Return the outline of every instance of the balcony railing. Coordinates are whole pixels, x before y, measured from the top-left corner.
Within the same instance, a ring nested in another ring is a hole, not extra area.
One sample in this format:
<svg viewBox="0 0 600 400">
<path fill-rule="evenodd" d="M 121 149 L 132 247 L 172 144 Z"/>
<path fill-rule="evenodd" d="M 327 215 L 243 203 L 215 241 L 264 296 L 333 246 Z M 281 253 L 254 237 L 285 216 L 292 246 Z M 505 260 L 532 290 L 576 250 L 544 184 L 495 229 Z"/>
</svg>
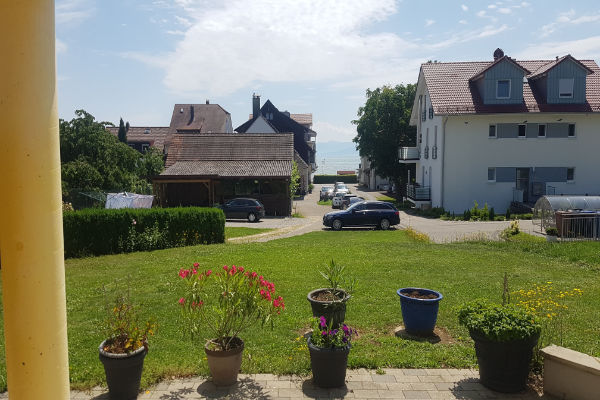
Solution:
<svg viewBox="0 0 600 400">
<path fill-rule="evenodd" d="M 431 201 L 431 191 L 430 187 L 423 187 L 415 185 L 407 184 L 407 197 L 414 201 Z"/>
<path fill-rule="evenodd" d="M 399 159 L 402 160 L 418 160 L 419 158 L 419 151 L 418 147 L 400 147 L 399 150 Z"/>
</svg>

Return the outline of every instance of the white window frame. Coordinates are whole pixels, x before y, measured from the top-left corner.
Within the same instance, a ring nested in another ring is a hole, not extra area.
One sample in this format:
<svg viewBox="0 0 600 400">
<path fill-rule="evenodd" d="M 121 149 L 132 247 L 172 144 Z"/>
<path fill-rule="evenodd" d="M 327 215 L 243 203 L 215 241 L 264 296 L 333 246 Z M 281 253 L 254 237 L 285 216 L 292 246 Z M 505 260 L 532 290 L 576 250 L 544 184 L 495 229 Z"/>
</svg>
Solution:
<svg viewBox="0 0 600 400">
<path fill-rule="evenodd" d="M 576 133 L 576 124 L 574 123 L 569 123 L 568 126 L 568 136 L 566 136 L 570 139 L 572 139 L 576 138 L 577 134 Z M 571 126 L 573 126 L 573 136 L 569 135 Z"/>
<path fill-rule="evenodd" d="M 487 182 L 490 183 L 495 183 L 496 181 L 496 168 L 494 167 L 488 167 L 487 172 Z M 490 179 L 490 171 L 493 171 L 493 179 Z"/>
<path fill-rule="evenodd" d="M 511 79 L 498 79 L 500 80 L 496 80 L 496 99 L 510 99 L 511 95 L 511 88 L 512 84 Z M 498 94 L 498 90 L 499 84 L 500 82 L 504 82 L 507 81 L 508 83 L 508 96 L 504 97 L 505 96 L 500 97 Z"/>
<path fill-rule="evenodd" d="M 538 128 L 537 137 L 540 138 L 546 138 L 547 136 L 547 128 L 548 130 L 547 124 L 538 124 Z M 544 126 L 544 135 L 542 136 L 540 136 L 540 126 Z"/>
<path fill-rule="evenodd" d="M 495 124 L 490 124 L 488 128 L 488 138 L 491 139 L 496 139 L 497 137 L 497 125 Z M 492 137 L 490 134 L 490 128 L 493 127 L 494 129 L 494 134 Z"/>
<path fill-rule="evenodd" d="M 574 78 L 560 78 L 558 81 L 558 92 L 559 98 L 573 98 L 574 92 Z M 567 93 L 567 90 L 564 90 L 565 94 L 563 96 L 563 90 L 560 88 L 563 87 L 563 84 L 568 86 L 566 88 L 570 87 L 570 93 Z"/>
<path fill-rule="evenodd" d="M 517 137 L 519 139 L 526 139 L 527 137 L 527 125 L 525 124 L 518 124 L 518 128 Z M 519 133 L 521 125 L 522 126 L 525 128 L 524 130 L 524 134 L 522 137 Z"/>
<path fill-rule="evenodd" d="M 575 167 L 567 167 L 567 178 L 566 183 L 568 183 L 570 184 L 575 182 L 576 175 L 576 171 Z M 572 178 L 570 181 L 568 178 L 568 172 L 571 168 L 573 171 Z"/>
</svg>

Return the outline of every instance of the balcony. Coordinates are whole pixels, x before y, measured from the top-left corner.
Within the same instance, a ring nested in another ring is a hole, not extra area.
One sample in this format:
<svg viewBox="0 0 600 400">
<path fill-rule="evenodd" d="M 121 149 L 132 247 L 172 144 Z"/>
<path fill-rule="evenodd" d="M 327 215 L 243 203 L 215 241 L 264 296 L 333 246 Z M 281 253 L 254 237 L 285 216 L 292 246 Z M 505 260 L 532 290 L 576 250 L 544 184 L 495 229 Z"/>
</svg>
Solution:
<svg viewBox="0 0 600 400">
<path fill-rule="evenodd" d="M 431 192 L 430 187 L 423 187 L 416 185 L 407 184 L 407 196 L 409 200 L 414 201 L 431 201 Z"/>
<path fill-rule="evenodd" d="M 417 147 L 401 147 L 400 146 L 398 155 L 400 164 L 401 163 L 413 163 L 419 160 L 419 148 Z"/>
</svg>

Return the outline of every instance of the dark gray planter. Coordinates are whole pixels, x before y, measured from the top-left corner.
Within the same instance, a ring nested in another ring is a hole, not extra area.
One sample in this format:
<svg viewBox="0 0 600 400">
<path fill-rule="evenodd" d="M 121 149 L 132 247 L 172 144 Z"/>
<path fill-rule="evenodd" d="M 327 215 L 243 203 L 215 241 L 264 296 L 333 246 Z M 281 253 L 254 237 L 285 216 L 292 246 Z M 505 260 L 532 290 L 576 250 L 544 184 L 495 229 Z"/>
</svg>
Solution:
<svg viewBox="0 0 600 400">
<path fill-rule="evenodd" d="M 308 293 L 307 298 L 311 305 L 312 313 L 314 317 L 325 316 L 328 325 L 333 320 L 332 328 L 337 328 L 345 322 L 346 303 L 352 296 L 343 290 L 336 290 L 340 294 L 341 300 L 339 301 L 321 301 L 313 299 L 313 296 L 325 291 L 329 291 L 332 289 L 324 288 L 319 288 Z"/>
<path fill-rule="evenodd" d="M 141 347 L 132 353 L 124 354 L 109 353 L 103 350 L 106 340 L 99 345 L 99 360 L 103 363 L 109 392 L 109 398 L 112 400 L 126 400 L 137 399 L 143 368 L 144 359 L 147 353 L 146 347 Z"/>
<path fill-rule="evenodd" d="M 311 362 L 311 368 L 313 375 L 313 383 L 318 386 L 324 388 L 332 388 L 344 386 L 345 381 L 348 357 L 351 345 L 341 347 L 321 348 L 313 345 L 309 337 L 308 344 Z"/>
</svg>

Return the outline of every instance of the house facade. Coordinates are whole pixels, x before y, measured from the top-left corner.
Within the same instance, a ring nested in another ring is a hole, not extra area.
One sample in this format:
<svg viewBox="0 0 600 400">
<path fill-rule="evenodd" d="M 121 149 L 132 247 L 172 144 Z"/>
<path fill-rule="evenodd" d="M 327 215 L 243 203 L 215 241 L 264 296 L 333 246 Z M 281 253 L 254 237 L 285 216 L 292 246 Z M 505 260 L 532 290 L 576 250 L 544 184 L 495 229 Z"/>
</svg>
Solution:
<svg viewBox="0 0 600 400">
<path fill-rule="evenodd" d="M 268 99 L 262 107 L 260 105 L 260 96 L 254 94 L 252 99 L 253 105 L 253 112 L 250 116 L 249 120 L 235 129 L 236 132 L 252 134 L 261 133 L 293 133 L 294 143 L 295 158 L 300 176 L 300 191 L 304 193 L 308 190 L 308 186 L 311 181 L 311 176 L 316 170 L 316 132 L 312 130 L 312 114 L 291 114 L 286 111 L 279 111 Z"/>
<path fill-rule="evenodd" d="M 506 56 L 497 48 L 493 61 L 483 62 L 425 63 L 421 67 L 410 123 L 417 126 L 417 146 L 399 148 L 400 163 L 416 163 L 416 176 L 409 177 L 408 198 L 418 207 L 442 207 L 448 211 L 459 213 L 473 206 L 474 201 L 495 208 L 496 212 L 504 212 L 512 202 L 531 204 L 545 194 L 566 194 L 591 195 L 600 193 L 600 176 L 597 172 L 597 151 L 600 147 L 600 70 L 594 60 L 578 60 L 569 55 L 553 60 L 517 61 Z"/>
<path fill-rule="evenodd" d="M 359 166 L 357 179 L 359 184 L 365 186 L 370 190 L 381 190 L 386 185 L 390 185 L 389 179 L 377 175 L 375 168 L 372 166 L 367 157 L 361 157 L 361 161 Z"/>
</svg>

